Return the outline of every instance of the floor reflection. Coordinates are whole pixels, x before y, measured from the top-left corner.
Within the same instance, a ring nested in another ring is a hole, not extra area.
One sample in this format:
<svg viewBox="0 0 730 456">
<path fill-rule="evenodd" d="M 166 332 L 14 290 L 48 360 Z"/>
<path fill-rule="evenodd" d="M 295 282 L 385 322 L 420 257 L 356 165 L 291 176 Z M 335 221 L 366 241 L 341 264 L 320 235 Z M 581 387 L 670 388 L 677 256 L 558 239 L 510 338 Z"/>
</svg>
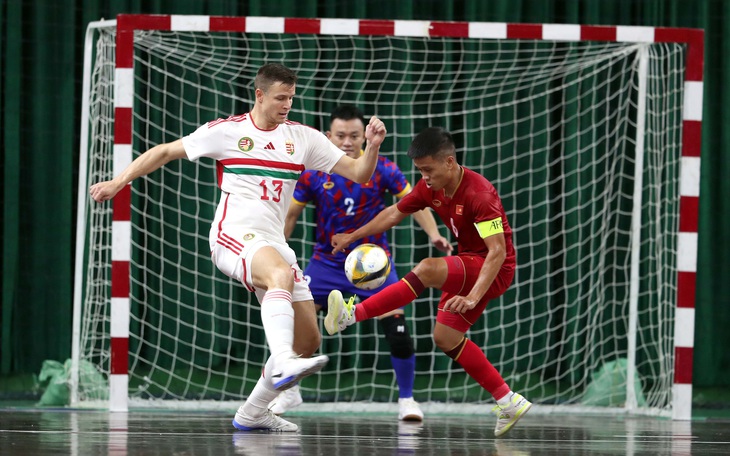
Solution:
<svg viewBox="0 0 730 456">
<path fill-rule="evenodd" d="M 294 415 L 288 418 L 300 426 L 299 433 L 240 432 L 230 427 L 230 413 L 150 412 L 111 413 L 100 411 L 38 410 L 0 410 L 0 455 L 83 455 L 144 456 L 166 455 L 189 456 L 197 455 L 214 456 L 239 455 L 264 456 L 326 455 L 482 455 L 495 456 L 562 455 L 674 455 L 730 455 L 730 422 L 723 420 L 683 422 L 651 417 L 613 416 L 527 415 L 505 438 L 495 439 L 493 435 L 494 418 L 487 416 L 427 416 L 425 423 L 404 423 L 384 415 L 330 415 L 310 414 Z"/>
</svg>

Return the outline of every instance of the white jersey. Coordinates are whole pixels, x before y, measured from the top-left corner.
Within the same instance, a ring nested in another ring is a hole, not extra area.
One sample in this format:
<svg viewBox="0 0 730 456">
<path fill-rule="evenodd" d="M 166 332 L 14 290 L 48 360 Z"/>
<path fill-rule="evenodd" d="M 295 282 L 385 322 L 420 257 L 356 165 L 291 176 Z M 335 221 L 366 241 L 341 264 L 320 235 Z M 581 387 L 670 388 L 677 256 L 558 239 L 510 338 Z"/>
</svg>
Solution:
<svg viewBox="0 0 730 456">
<path fill-rule="evenodd" d="M 249 113 L 209 122 L 182 139 L 188 159 L 195 161 L 202 157 L 214 158 L 217 162 L 218 183 L 222 191 L 221 197 L 211 229 L 210 243 L 212 249 L 219 235 L 224 233 L 238 241 L 250 240 L 252 232 L 270 241 L 285 243 L 284 222 L 298 178 L 305 169 L 315 169 L 329 173 L 344 153 L 338 148 L 322 133 L 308 126 L 288 121 L 271 130 L 260 130 L 253 122 Z"/>
</svg>

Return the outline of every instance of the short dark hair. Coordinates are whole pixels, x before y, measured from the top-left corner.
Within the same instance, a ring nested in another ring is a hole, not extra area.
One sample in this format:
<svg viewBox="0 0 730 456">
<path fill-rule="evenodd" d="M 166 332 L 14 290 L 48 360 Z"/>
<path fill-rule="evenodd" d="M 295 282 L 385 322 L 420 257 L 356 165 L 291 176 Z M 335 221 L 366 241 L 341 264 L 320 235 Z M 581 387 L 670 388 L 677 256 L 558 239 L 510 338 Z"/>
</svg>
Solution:
<svg viewBox="0 0 730 456">
<path fill-rule="evenodd" d="M 271 86 L 277 82 L 286 85 L 292 86 L 296 84 L 297 80 L 297 76 L 294 71 L 281 64 L 275 63 L 269 63 L 271 64 L 266 64 L 259 68 L 254 83 L 255 88 L 260 89 L 266 93 Z"/>
<path fill-rule="evenodd" d="M 454 155 L 455 149 L 455 144 L 451 135 L 448 131 L 440 127 L 428 127 L 420 132 L 413 140 L 408 150 L 407 154 L 411 159 L 420 158 L 428 156 L 445 155 Z"/>
<path fill-rule="evenodd" d="M 353 105 L 340 105 L 333 110 L 330 117 L 330 124 L 336 119 L 340 119 L 346 121 L 354 119 L 359 119 L 362 123 L 364 127 L 365 125 L 364 114 L 359 108 Z"/>
</svg>

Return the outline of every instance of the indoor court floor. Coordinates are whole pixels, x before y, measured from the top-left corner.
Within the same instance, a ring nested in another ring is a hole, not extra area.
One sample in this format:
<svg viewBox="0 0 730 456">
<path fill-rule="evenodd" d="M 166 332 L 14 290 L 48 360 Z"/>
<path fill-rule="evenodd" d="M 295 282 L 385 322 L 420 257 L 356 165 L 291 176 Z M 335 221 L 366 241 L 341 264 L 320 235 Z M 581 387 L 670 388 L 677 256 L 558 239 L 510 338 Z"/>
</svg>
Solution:
<svg viewBox="0 0 730 456">
<path fill-rule="evenodd" d="M 294 415 L 288 418 L 300 426 L 299 433 L 239 432 L 231 426 L 232 413 L 176 411 L 132 411 L 128 413 L 111 413 L 102 411 L 57 409 L 0 409 L 0 455 L 79 455 L 149 456 L 162 455 L 187 456 L 198 455 L 221 456 L 229 455 L 280 456 L 311 455 L 482 455 L 519 456 L 538 455 L 730 455 L 730 419 L 706 419 L 683 422 L 654 417 L 527 414 L 504 438 L 494 439 L 493 432 L 495 417 L 428 415 L 424 424 L 400 423 L 391 415 L 305 414 Z"/>
</svg>

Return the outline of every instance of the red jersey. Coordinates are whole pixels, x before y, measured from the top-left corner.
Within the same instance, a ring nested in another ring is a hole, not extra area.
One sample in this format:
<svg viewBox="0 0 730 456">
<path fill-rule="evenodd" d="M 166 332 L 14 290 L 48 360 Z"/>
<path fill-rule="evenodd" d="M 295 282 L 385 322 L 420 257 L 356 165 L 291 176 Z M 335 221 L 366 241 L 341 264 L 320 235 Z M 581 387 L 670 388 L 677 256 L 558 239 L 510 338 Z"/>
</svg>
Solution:
<svg viewBox="0 0 730 456">
<path fill-rule="evenodd" d="M 463 166 L 464 173 L 461 182 L 452 198 L 445 197 L 444 190 L 434 191 L 428 187 L 422 179 L 418 181 L 412 191 L 397 203 L 397 209 L 403 213 L 412 213 L 427 207 L 433 209 L 458 240 L 458 254 L 474 254 L 486 257 L 488 250 L 475 225 L 477 223 L 501 218 L 506 247 L 506 257 L 503 266 L 515 268 L 515 252 L 512 241 L 512 232 L 499 196 L 493 185 L 483 176 Z"/>
</svg>

